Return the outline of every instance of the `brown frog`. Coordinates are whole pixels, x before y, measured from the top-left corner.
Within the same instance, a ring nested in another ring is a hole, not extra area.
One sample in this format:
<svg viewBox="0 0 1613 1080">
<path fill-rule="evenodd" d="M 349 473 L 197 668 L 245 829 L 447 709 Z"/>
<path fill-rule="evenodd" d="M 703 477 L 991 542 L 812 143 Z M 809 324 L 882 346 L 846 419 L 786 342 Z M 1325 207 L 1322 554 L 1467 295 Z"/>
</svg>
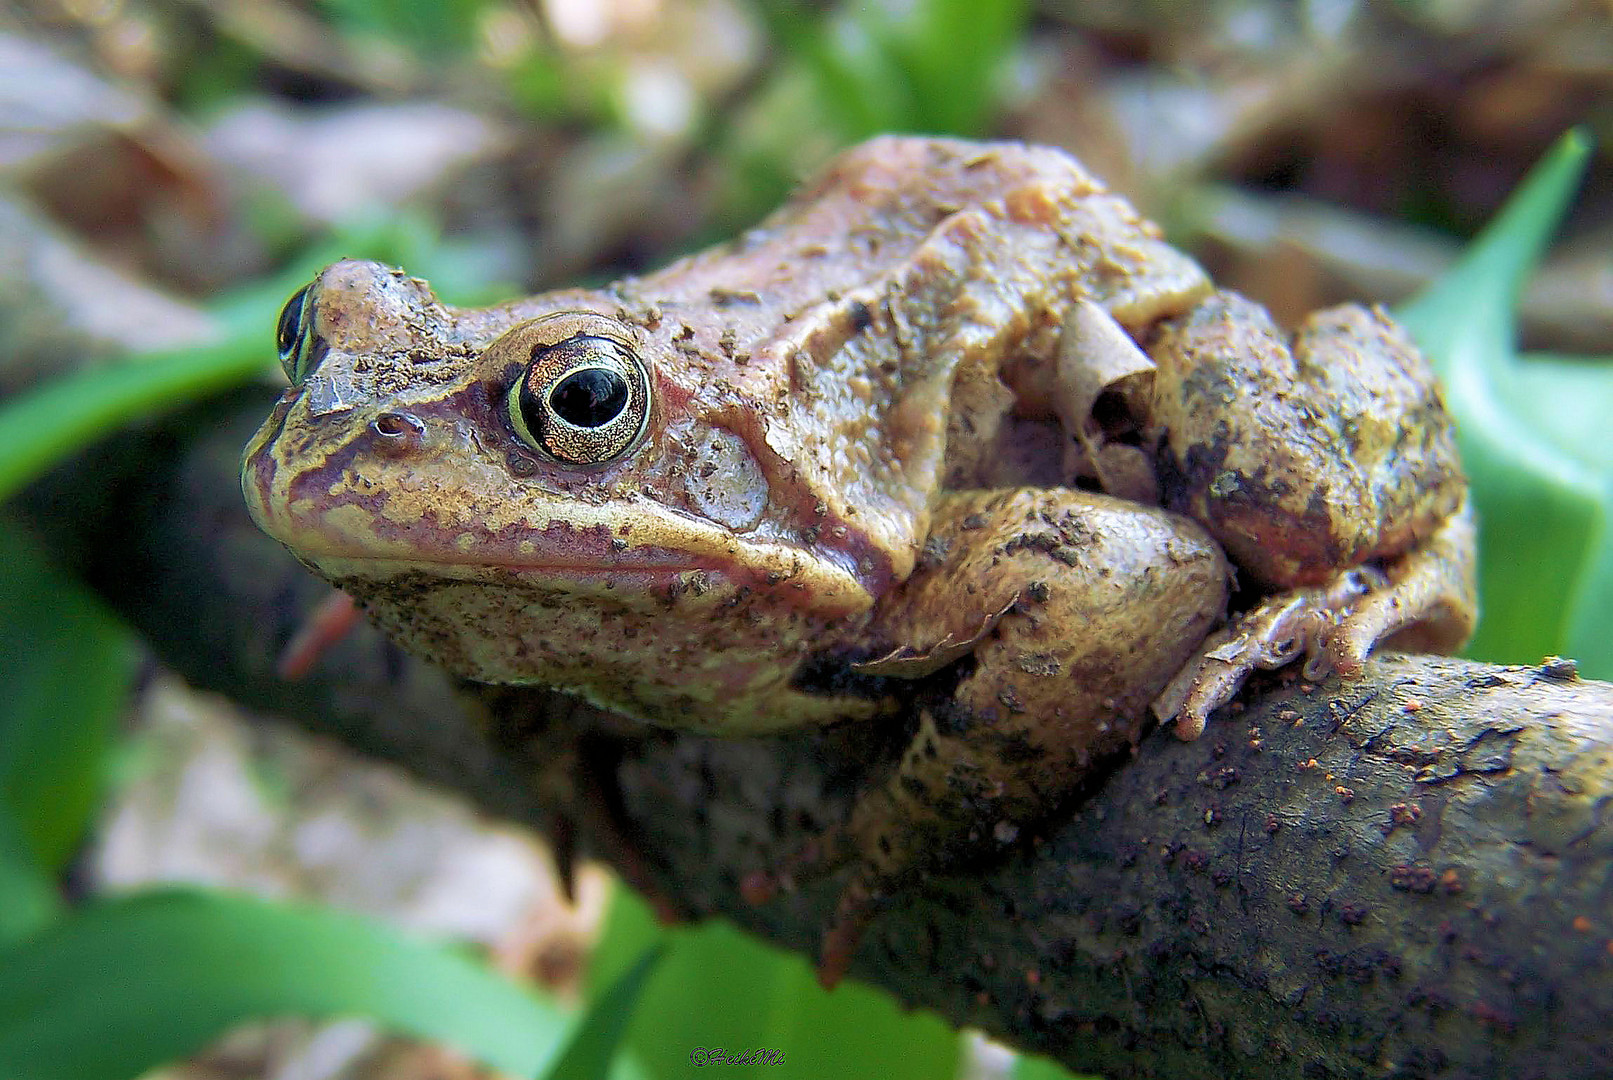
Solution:
<svg viewBox="0 0 1613 1080">
<path fill-rule="evenodd" d="M 1213 287 L 1199 268 L 1062 151 L 1032 146 L 886 137 L 847 151 L 770 218 L 730 243 L 600 290 L 564 290 L 475 311 L 442 306 L 424 282 L 374 262 L 337 262 L 286 305 L 278 334 L 291 385 L 247 451 L 242 482 L 254 518 L 316 571 L 348 592 L 403 646 L 477 683 L 555 685 L 653 725 L 742 736 L 857 719 L 907 725 L 912 740 L 890 782 L 865 793 L 844 825 L 802 856 L 749 883 L 758 901 L 793 876 L 855 863 L 823 953 L 826 981 L 844 971 L 874 899 L 916 872 L 1006 844 L 1142 732 L 1150 706 L 1190 739 L 1251 670 L 1310 656 L 1309 674 L 1352 670 L 1384 638 L 1435 650 L 1458 647 L 1474 622 L 1473 535 L 1449 420 L 1431 369 L 1383 313 L 1350 306 L 1316 314 L 1290 337 L 1256 305 Z M 1250 600 L 1227 621 L 1234 565 Z"/>
</svg>

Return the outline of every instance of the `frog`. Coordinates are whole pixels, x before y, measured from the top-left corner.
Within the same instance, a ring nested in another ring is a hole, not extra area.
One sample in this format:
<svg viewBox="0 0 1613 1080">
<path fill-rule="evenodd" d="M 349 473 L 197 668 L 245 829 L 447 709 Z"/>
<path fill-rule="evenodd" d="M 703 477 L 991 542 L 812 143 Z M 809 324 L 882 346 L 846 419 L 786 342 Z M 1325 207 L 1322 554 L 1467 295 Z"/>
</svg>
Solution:
<svg viewBox="0 0 1613 1080">
<path fill-rule="evenodd" d="M 1430 364 L 1382 309 L 1344 304 L 1284 331 L 1258 304 L 1215 285 L 1198 264 L 1062 149 L 1014 143 L 884 135 L 843 152 L 756 227 L 656 272 L 469 309 L 442 304 L 426 282 L 378 262 L 345 259 L 322 270 L 280 313 L 277 347 L 290 383 L 243 455 L 242 489 L 256 523 L 358 604 L 395 642 L 477 687 L 557 687 L 649 728 L 739 738 L 852 723 L 887 725 L 906 749 L 823 836 L 751 874 L 742 889 L 753 904 L 825 876 L 840 890 L 819 957 L 826 985 L 844 976 L 880 903 L 924 876 L 1002 853 L 1135 749 L 1154 722 L 1193 740 L 1253 671 L 1302 663 L 1305 676 L 1352 675 L 1379 644 L 1441 652 L 1461 647 L 1476 620 L 1473 519 L 1449 414 Z"/>
</svg>

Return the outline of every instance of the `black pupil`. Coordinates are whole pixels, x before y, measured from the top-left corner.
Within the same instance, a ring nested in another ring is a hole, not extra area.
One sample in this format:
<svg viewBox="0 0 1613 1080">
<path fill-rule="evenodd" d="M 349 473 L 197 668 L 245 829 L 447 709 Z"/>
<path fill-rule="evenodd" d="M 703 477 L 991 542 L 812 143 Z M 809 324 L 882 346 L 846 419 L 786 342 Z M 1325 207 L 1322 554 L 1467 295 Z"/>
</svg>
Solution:
<svg viewBox="0 0 1613 1080">
<path fill-rule="evenodd" d="M 280 314 L 277 327 L 277 345 L 279 353 L 282 357 L 289 355 L 296 347 L 301 326 L 301 318 L 308 287 L 304 286 L 287 301 Z"/>
<path fill-rule="evenodd" d="M 620 415 L 627 403 L 629 395 L 628 387 L 621 375 L 612 370 L 601 368 L 586 368 L 574 372 L 564 378 L 555 388 L 550 397 L 551 407 L 560 418 L 575 426 L 590 428 L 606 424 Z"/>
</svg>

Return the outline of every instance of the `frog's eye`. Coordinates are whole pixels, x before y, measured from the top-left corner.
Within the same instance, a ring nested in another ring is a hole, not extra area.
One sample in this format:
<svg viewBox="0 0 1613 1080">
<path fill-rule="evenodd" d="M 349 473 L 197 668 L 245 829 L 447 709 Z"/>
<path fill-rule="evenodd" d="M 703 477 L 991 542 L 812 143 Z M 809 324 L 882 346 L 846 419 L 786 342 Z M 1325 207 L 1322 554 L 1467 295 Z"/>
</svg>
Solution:
<svg viewBox="0 0 1613 1080">
<path fill-rule="evenodd" d="M 279 361 L 293 385 L 299 385 L 318 361 L 313 358 L 315 342 L 311 341 L 310 327 L 312 308 L 308 301 L 312 285 L 307 285 L 295 292 L 281 310 L 277 324 L 276 339 Z"/>
<path fill-rule="evenodd" d="M 650 401 L 649 378 L 644 365 L 627 345 L 610 337 L 577 334 L 556 344 L 536 347 L 525 373 L 512 385 L 507 400 L 508 419 L 516 434 L 531 447 L 560 462 L 580 466 L 603 464 L 620 458 L 635 446 L 647 428 Z"/>
</svg>

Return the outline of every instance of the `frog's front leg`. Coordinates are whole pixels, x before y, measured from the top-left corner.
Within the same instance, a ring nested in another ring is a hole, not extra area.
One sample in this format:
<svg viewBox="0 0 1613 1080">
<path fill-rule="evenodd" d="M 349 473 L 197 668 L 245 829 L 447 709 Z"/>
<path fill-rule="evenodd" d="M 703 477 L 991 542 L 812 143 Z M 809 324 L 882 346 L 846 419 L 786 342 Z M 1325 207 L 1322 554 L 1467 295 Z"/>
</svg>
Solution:
<svg viewBox="0 0 1613 1080">
<path fill-rule="evenodd" d="M 1474 530 L 1449 418 L 1429 363 L 1385 314 L 1352 305 L 1315 313 L 1290 340 L 1261 307 L 1231 293 L 1217 293 L 1159 328 L 1149 350 L 1155 370 L 1151 418 L 1160 442 L 1161 501 L 1205 524 L 1245 575 L 1273 594 L 1207 642 L 1204 651 L 1175 678 L 1154 708 L 1163 717 L 1177 716 L 1177 734 L 1194 738 L 1212 709 L 1229 699 L 1252 668 L 1278 666 L 1308 652 L 1307 676 L 1355 672 L 1378 641 L 1451 652 L 1465 641 L 1475 623 Z"/>
<path fill-rule="evenodd" d="M 880 897 L 917 870 L 951 867 L 1005 846 L 1071 794 L 1099 761 L 1135 743 L 1143 728 L 1148 704 L 1224 613 L 1230 572 L 1222 552 L 1201 528 L 1179 515 L 1102 496 L 1061 489 L 956 492 L 942 497 L 920 567 L 898 592 L 882 601 L 871 633 L 881 648 L 861 670 L 913 680 L 917 731 L 889 782 L 861 796 L 845 826 L 820 842 L 810 872 L 848 861 L 856 863 L 824 943 L 820 977 L 830 985 L 844 972 Z"/>
</svg>

